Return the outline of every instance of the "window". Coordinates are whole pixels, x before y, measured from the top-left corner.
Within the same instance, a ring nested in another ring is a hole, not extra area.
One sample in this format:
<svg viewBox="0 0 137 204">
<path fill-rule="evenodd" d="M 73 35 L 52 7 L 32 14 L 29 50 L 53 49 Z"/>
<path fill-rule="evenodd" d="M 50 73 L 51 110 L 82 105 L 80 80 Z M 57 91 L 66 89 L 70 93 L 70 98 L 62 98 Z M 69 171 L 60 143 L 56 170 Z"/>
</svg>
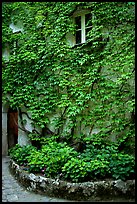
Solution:
<svg viewBox="0 0 137 204">
<path fill-rule="evenodd" d="M 76 25 L 76 29 L 75 42 L 74 44 L 78 44 L 85 43 L 88 39 L 88 32 L 91 30 L 92 26 L 91 17 L 92 17 L 90 12 L 88 12 L 90 11 L 86 12 L 82 11 L 84 12 L 75 13 L 74 16 L 74 21 Z"/>
<path fill-rule="evenodd" d="M 18 53 L 15 53 L 16 48 L 19 46 L 19 42 L 18 38 L 19 40 L 18 34 L 19 36 L 22 32 L 23 34 L 23 29 L 22 22 L 18 21 L 16 25 L 15 26 L 12 22 L 9 26 L 12 30 L 14 36 L 15 34 L 15 39 L 14 37 L 15 41 L 13 43 L 13 53 L 14 55 Z"/>
<path fill-rule="evenodd" d="M 15 39 L 13 43 L 13 53 L 14 55 L 17 54 L 15 51 L 18 47 L 19 49 L 19 41 L 18 37 L 19 39 L 18 35 L 22 32 L 20 31 L 16 32 L 14 32 L 13 35 L 16 35 Z"/>
</svg>

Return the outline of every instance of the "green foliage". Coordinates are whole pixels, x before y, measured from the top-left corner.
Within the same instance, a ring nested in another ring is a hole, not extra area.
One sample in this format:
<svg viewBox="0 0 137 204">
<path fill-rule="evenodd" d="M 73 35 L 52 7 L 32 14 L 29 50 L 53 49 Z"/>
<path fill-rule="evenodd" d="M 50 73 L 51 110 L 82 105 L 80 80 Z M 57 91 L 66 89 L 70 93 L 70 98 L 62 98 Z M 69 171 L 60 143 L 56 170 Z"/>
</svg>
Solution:
<svg viewBox="0 0 137 204">
<path fill-rule="evenodd" d="M 12 159 L 18 163 L 16 164 L 22 165 L 26 165 L 28 161 L 27 158 L 31 153 L 36 151 L 36 148 L 35 147 L 31 145 L 27 145 L 22 147 L 18 144 L 17 143 L 14 147 L 9 150 L 9 154 L 11 158 Z"/>
<path fill-rule="evenodd" d="M 20 165 L 27 166 L 29 172 L 38 173 L 43 173 L 44 176 L 54 178 L 60 178 L 68 181 L 77 182 L 83 182 L 93 180 L 110 178 L 119 179 L 125 180 L 134 178 L 135 174 L 135 158 L 125 153 L 119 152 L 117 145 L 104 145 L 104 144 L 97 146 L 88 144 L 85 150 L 81 153 L 77 153 L 74 149 L 70 147 L 65 143 L 58 143 L 54 141 L 49 140 L 47 144 L 42 146 L 42 147 L 39 151 L 34 147 L 29 145 L 21 147 L 17 145 L 10 150 L 10 155 L 12 159 Z"/>
<path fill-rule="evenodd" d="M 119 149 L 119 145 L 116 143 L 108 144 L 100 143 L 93 142 L 92 144 L 88 144 L 86 149 L 81 155 L 81 157 L 84 161 L 89 162 L 91 161 L 91 157 L 93 159 L 93 163 L 99 167 L 97 178 L 102 178 L 102 176 L 115 178 L 116 179 L 124 179 L 122 180 L 132 177 L 134 177 L 135 167 L 135 160 L 134 156 L 129 155 L 123 152 L 120 152 Z M 107 168 L 103 171 L 102 166 L 97 164 L 95 161 L 103 162 L 104 163 L 105 161 L 106 166 L 103 167 Z M 95 165 L 92 169 L 96 169 Z M 93 178 L 96 178 L 96 174 L 95 174 Z M 103 174 L 104 172 L 104 176 Z"/>
<path fill-rule="evenodd" d="M 45 171 L 43 171 L 47 177 L 54 177 L 61 173 L 61 169 L 64 164 L 65 163 L 72 157 L 76 155 L 77 155 L 77 153 L 74 149 L 67 146 L 66 145 L 65 143 L 58 143 L 54 141 L 49 141 L 47 144 L 42 146 L 41 150 L 36 151 L 38 152 L 33 152 L 28 158 L 29 171 L 34 172 L 34 171 L 39 172 L 43 170 Z"/>
<path fill-rule="evenodd" d="M 73 158 L 66 163 L 62 169 L 63 174 L 64 172 L 64 177 L 74 182 L 79 182 L 88 181 L 92 179 L 101 178 L 107 177 L 107 175 L 109 172 L 109 165 L 108 167 L 109 162 L 107 161 L 102 161 L 90 158 L 90 161 L 86 162 L 83 158 L 79 157 L 81 158 Z"/>
<path fill-rule="evenodd" d="M 63 166 L 62 171 L 64 173 L 64 177 L 71 180 L 76 182 L 81 181 L 83 181 L 87 173 L 87 163 L 83 161 L 78 158 L 71 158 L 71 160 L 70 160 Z"/>
<path fill-rule="evenodd" d="M 134 157 L 127 154 L 117 153 L 116 154 L 112 154 L 110 160 L 110 164 L 109 164 L 111 171 L 112 177 L 116 179 L 120 179 L 124 180 L 131 178 L 135 178 L 135 159 Z"/>
<path fill-rule="evenodd" d="M 40 150 L 36 150 L 36 151 L 31 153 L 29 157 L 27 158 L 28 162 L 29 170 L 28 168 L 29 172 L 41 172 L 41 171 L 45 164 L 45 161 L 48 159 L 44 156 L 46 155 L 41 154 Z"/>
<path fill-rule="evenodd" d="M 21 151 L 21 146 L 18 144 L 15 145 L 15 146 L 8 150 L 9 155 L 14 159 L 15 159 L 16 162 L 16 157 L 16 156 L 14 155 L 15 151 Z M 14 156 L 15 156 L 14 158 L 13 156 Z"/>
<path fill-rule="evenodd" d="M 30 171 L 39 171 L 44 170 L 46 175 L 51 176 L 57 176 L 57 172 L 61 172 L 62 168 L 68 180 L 79 181 L 88 178 L 106 177 L 106 171 L 110 177 L 125 179 L 133 170 L 134 159 L 125 153 L 131 154 L 130 149 L 134 149 L 135 99 L 134 78 L 135 56 L 135 13 L 134 2 L 27 2 L 17 2 L 7 3 L 3 2 L 2 7 L 2 40 L 3 52 L 5 48 L 10 50 L 9 61 L 2 57 L 2 86 L 3 102 L 9 103 L 12 108 L 25 108 L 30 113 L 35 126 L 42 129 L 48 124 L 54 125 L 57 136 L 53 136 L 51 139 L 38 135 L 30 134 L 30 139 L 44 146 L 38 150 L 34 149 L 32 153 L 26 157 L 29 159 Z M 76 27 L 73 22 L 71 17 L 76 10 L 79 9 L 90 9 L 92 14 L 92 30 L 89 32 L 88 41 L 80 46 L 71 47 L 66 40 L 66 34 L 71 33 L 75 35 Z M 65 136 L 65 140 L 69 144 L 73 139 L 84 141 L 87 145 L 86 151 L 78 159 L 73 151 L 63 144 L 56 144 L 56 141 Z M 13 34 L 9 24 L 13 23 L 17 26 L 20 22 L 23 26 L 23 32 Z M 20 146 L 12 157 L 19 162 L 25 161 L 25 152 L 21 158 L 21 151 Z M 114 138 L 117 142 L 116 146 L 109 142 L 110 138 Z M 92 134 L 94 128 L 100 131 L 96 134 Z M 111 144 L 106 148 L 105 142 Z M 13 46 L 16 40 L 17 47 Z M 121 154 L 117 151 L 122 148 Z M 50 120 L 54 116 L 52 124 Z M 110 170 L 112 165 L 113 171 Z"/>
<path fill-rule="evenodd" d="M 83 124 L 83 130 L 95 126 L 98 128 L 107 127 L 106 121 L 109 121 L 109 125 L 115 134 L 119 134 L 122 130 L 130 131 L 124 127 L 129 123 L 129 115 L 134 109 L 134 77 L 133 73 L 134 65 L 134 4 L 127 2 L 91 2 L 68 2 L 64 4 L 64 2 L 13 2 L 9 4 L 3 3 L 2 14 L 3 18 L 2 25 L 3 39 L 2 37 L 3 48 L 8 45 L 10 50 L 10 57 L 8 63 L 3 57 L 2 81 L 3 79 L 3 101 L 8 101 L 11 107 L 26 107 L 28 111 L 32 113 L 32 118 L 35 124 L 42 128 L 49 123 L 49 116 L 54 114 L 56 110 L 60 110 L 60 113 L 54 122 L 55 127 L 60 134 L 69 133 L 64 127 L 64 124 L 69 120 L 68 127 L 76 129 L 80 129 L 80 124 Z M 70 32 L 75 33 L 75 27 L 72 21 L 71 16 L 78 7 L 84 9 L 91 9 L 94 16 L 92 20 L 93 27 L 89 35 L 89 41 L 78 47 L 71 48 L 66 42 L 66 34 Z M 22 23 L 23 29 L 22 33 L 12 35 L 12 30 L 8 27 L 11 22 L 18 26 L 18 21 Z M 18 45 L 15 48 L 13 45 L 16 40 Z"/>
</svg>

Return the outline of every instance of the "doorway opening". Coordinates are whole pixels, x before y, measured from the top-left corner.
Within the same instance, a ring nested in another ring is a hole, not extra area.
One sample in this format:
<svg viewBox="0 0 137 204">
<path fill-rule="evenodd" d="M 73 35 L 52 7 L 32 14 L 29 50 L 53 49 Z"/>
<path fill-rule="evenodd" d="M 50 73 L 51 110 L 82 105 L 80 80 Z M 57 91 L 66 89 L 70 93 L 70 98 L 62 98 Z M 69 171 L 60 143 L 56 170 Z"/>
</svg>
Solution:
<svg viewBox="0 0 137 204">
<path fill-rule="evenodd" d="M 17 110 L 13 110 L 12 108 L 9 108 L 7 118 L 7 129 L 8 149 L 9 149 L 15 146 L 18 142 L 18 114 Z"/>
</svg>

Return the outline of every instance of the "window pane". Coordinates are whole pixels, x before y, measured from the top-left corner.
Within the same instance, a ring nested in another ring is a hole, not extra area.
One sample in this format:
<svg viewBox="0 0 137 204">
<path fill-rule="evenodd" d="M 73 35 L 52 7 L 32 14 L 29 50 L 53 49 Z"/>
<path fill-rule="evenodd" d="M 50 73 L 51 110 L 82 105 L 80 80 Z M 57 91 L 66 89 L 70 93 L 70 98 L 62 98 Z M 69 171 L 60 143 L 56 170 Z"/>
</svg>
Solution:
<svg viewBox="0 0 137 204">
<path fill-rule="evenodd" d="M 81 42 L 81 29 L 80 31 L 76 31 L 76 44 L 82 43 Z"/>
<path fill-rule="evenodd" d="M 92 28 L 87 28 L 85 32 L 86 32 L 86 40 L 90 39 L 89 38 L 89 36 L 87 36 L 87 35 L 91 29 Z"/>
<path fill-rule="evenodd" d="M 75 18 L 76 25 L 76 29 L 81 29 L 81 16 L 79 16 Z"/>
<path fill-rule="evenodd" d="M 91 26 L 92 26 L 92 22 L 91 21 L 92 17 L 91 13 L 87 14 L 85 16 L 85 25 L 86 27 Z"/>
</svg>

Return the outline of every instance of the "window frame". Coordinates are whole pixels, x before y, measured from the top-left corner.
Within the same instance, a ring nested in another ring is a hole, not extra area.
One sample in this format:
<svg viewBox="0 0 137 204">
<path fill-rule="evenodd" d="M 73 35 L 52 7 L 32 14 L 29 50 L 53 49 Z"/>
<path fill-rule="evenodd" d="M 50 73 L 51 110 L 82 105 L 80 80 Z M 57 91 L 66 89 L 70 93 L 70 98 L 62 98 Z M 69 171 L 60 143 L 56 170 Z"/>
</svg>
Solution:
<svg viewBox="0 0 137 204">
<path fill-rule="evenodd" d="M 18 39 L 16 39 L 13 43 L 13 54 L 16 55 L 15 49 L 18 48 Z M 12 34 L 14 35 L 18 35 L 23 32 L 20 31 L 17 31 Z"/>
<path fill-rule="evenodd" d="M 81 29 L 81 42 L 80 43 L 76 43 L 76 35 L 75 33 L 74 46 L 77 45 L 83 44 L 87 42 L 86 37 L 86 29 L 91 27 L 92 30 L 92 24 L 91 26 L 87 26 L 86 28 L 86 22 L 85 18 L 86 14 L 91 14 L 91 10 L 81 10 L 79 11 L 74 12 L 73 17 L 73 21 L 76 26 L 76 22 L 75 18 L 80 16 L 81 18 L 81 28 L 80 29 L 76 29 L 76 31 L 80 31 Z"/>
</svg>

